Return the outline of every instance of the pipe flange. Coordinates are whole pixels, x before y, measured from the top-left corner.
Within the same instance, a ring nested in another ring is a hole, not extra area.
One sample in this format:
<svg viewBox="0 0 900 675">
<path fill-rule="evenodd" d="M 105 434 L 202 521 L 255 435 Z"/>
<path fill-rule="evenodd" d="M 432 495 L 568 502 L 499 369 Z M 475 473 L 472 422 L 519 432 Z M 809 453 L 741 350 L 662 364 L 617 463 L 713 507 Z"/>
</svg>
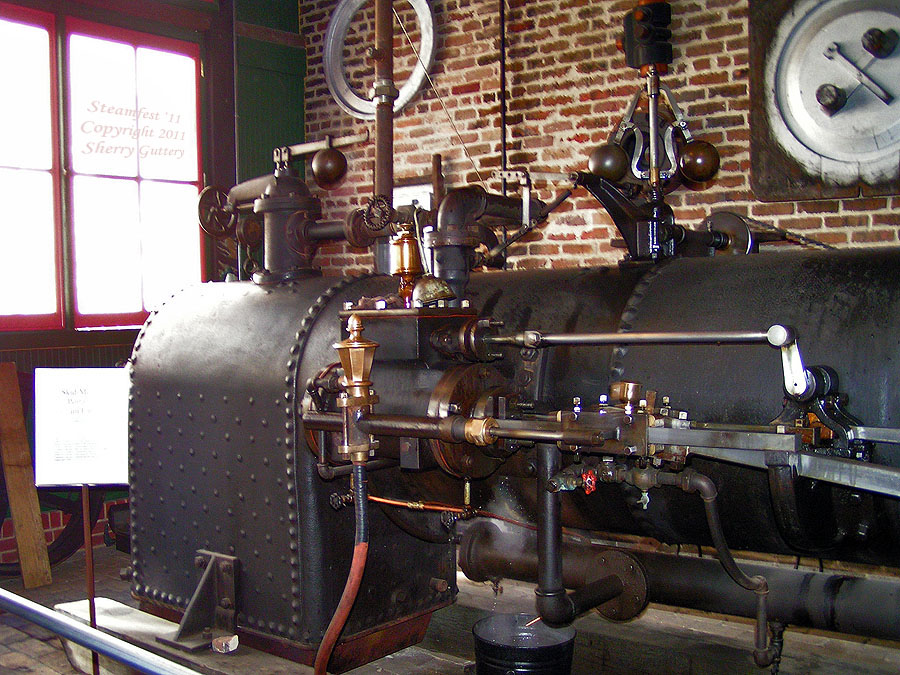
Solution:
<svg viewBox="0 0 900 675">
<path fill-rule="evenodd" d="M 326 31 L 323 58 L 326 83 L 334 99 L 342 109 L 353 117 L 370 120 L 375 118 L 375 101 L 365 99 L 356 94 L 348 81 L 343 65 L 343 50 L 349 26 L 355 15 L 367 0 L 342 0 L 335 9 Z M 416 14 L 421 36 L 418 52 L 420 57 L 410 77 L 401 88 L 393 104 L 393 110 L 395 114 L 408 105 L 422 86 L 433 64 L 435 54 L 434 21 L 432 10 L 427 0 L 408 0 Z"/>
<path fill-rule="evenodd" d="M 610 574 L 615 574 L 621 579 L 624 587 L 623 592 L 618 596 L 597 607 L 596 611 L 609 621 L 628 621 L 641 613 L 648 604 L 646 575 L 640 563 L 628 554 L 610 549 L 602 551 L 598 556 L 598 578 Z"/>
</svg>

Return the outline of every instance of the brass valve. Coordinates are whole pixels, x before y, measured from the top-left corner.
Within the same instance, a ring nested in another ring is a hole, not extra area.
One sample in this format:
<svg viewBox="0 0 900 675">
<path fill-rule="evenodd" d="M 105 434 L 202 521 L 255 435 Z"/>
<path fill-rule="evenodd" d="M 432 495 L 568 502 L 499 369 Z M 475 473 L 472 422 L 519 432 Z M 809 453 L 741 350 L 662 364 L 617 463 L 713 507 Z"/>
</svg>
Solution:
<svg viewBox="0 0 900 675">
<path fill-rule="evenodd" d="M 378 397 L 371 388 L 370 376 L 378 343 L 362 337 L 363 325 L 358 315 L 354 314 L 349 317 L 347 324 L 348 338 L 332 346 L 337 350 L 344 374 L 340 382 L 345 392 L 337 399 L 337 406 L 342 409 L 342 442 L 339 453 L 354 461 L 366 461 L 376 446 L 372 437 L 358 428 L 355 419 L 358 412 L 370 412 L 372 405 L 378 402 Z"/>
<path fill-rule="evenodd" d="M 412 308 L 412 296 L 416 279 L 424 273 L 418 242 L 406 225 L 391 242 L 390 257 L 390 266 L 391 274 L 400 278 L 398 294 L 407 308 Z"/>
</svg>

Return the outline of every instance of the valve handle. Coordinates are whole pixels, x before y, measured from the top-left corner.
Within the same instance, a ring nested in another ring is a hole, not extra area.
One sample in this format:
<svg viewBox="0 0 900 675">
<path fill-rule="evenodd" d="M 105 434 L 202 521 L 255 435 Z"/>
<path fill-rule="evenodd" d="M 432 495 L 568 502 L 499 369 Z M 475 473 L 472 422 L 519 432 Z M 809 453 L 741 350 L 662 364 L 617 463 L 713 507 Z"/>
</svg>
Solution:
<svg viewBox="0 0 900 675">
<path fill-rule="evenodd" d="M 222 239 L 233 235 L 235 231 L 237 216 L 224 191 L 214 186 L 207 186 L 200 193 L 198 203 L 198 209 L 199 225 L 204 232 L 213 238 Z"/>
</svg>

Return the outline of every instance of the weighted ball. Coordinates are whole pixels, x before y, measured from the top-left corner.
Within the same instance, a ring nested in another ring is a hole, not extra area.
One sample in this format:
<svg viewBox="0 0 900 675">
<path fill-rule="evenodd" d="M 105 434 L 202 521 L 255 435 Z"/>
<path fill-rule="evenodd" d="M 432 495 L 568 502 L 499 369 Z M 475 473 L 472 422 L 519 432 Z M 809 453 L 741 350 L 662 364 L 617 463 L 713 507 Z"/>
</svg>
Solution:
<svg viewBox="0 0 900 675">
<path fill-rule="evenodd" d="M 347 160 L 343 153 L 336 149 L 332 148 L 326 148 L 319 151 L 313 156 L 312 163 L 313 178 L 318 186 L 324 189 L 330 189 L 336 187 L 345 176 L 347 169 Z"/>
<path fill-rule="evenodd" d="M 699 140 L 692 140 L 683 147 L 679 159 L 679 168 L 682 174 L 687 180 L 697 183 L 702 183 L 710 180 L 714 177 L 718 170 L 720 162 L 719 153 L 711 143 Z"/>
<path fill-rule="evenodd" d="M 589 156 L 588 167 L 590 172 L 612 182 L 618 182 L 624 177 L 629 167 L 629 157 L 622 148 L 616 144 L 607 143 L 594 149 Z"/>
</svg>

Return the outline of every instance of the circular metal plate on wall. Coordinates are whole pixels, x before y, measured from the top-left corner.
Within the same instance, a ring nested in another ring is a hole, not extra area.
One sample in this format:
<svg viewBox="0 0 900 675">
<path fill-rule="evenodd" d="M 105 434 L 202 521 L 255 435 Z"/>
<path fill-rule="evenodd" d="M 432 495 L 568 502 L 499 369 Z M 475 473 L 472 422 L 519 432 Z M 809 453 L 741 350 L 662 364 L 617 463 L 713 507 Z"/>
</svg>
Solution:
<svg viewBox="0 0 900 675">
<path fill-rule="evenodd" d="M 354 17 L 368 0 L 342 0 L 335 9 L 326 31 L 323 57 L 326 83 L 334 99 L 343 110 L 352 116 L 362 119 L 375 119 L 375 104 L 373 100 L 363 98 L 356 93 L 347 78 L 343 62 L 343 49 L 349 27 Z M 395 114 L 402 110 L 411 101 L 422 86 L 433 64 L 435 52 L 434 27 L 434 18 L 427 0 L 408 0 L 416 14 L 421 38 L 420 44 L 417 49 L 419 57 L 411 75 L 400 89 L 398 97 L 394 102 L 393 110 Z"/>
<path fill-rule="evenodd" d="M 900 154 L 900 44 L 886 52 L 894 35 L 900 34 L 900 6 L 895 0 L 798 0 L 782 19 L 766 58 L 765 75 L 766 111 L 773 136 L 784 151 L 812 175 L 832 184 L 847 185 L 859 182 L 875 184 L 896 179 Z M 879 31 L 885 49 L 873 51 L 872 29 Z"/>
</svg>

